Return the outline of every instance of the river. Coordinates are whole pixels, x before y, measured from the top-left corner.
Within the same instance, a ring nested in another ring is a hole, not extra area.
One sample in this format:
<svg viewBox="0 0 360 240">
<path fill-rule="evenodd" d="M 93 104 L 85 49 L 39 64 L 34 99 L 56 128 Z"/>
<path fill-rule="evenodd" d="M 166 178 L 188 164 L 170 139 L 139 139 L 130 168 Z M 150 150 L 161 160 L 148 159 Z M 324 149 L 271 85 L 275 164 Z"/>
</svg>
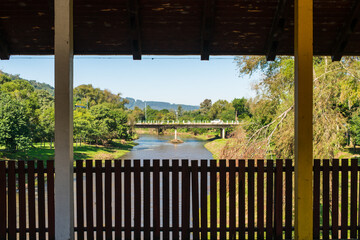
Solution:
<svg viewBox="0 0 360 240">
<path fill-rule="evenodd" d="M 122 159 L 184 159 L 194 160 L 207 159 L 212 159 L 212 154 L 204 146 L 207 141 L 201 140 L 195 138 L 181 137 L 181 139 L 185 142 L 180 144 L 174 144 L 169 142 L 175 137 L 171 135 L 156 135 L 142 134 L 139 139 L 135 141 L 138 145 L 133 148 L 132 151 L 122 157 Z"/>
</svg>

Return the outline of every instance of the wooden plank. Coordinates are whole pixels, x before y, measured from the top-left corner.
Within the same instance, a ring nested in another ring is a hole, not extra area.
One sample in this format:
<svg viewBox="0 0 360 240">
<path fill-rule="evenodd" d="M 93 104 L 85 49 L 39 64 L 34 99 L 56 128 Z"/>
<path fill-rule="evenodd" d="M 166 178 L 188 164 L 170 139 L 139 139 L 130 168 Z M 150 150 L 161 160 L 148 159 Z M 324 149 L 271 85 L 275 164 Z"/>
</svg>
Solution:
<svg viewBox="0 0 360 240">
<path fill-rule="evenodd" d="M 198 172 L 199 174 L 198 161 L 196 160 L 192 160 L 191 162 L 192 190 L 192 213 L 193 235 L 193 239 L 199 239 L 199 177 Z"/>
<path fill-rule="evenodd" d="M 132 219 L 131 214 L 131 185 L 132 187 L 131 178 L 131 160 L 125 160 L 125 164 L 124 183 L 124 209 L 125 217 L 124 221 L 125 229 L 125 238 L 126 240 L 130 240 L 131 238 L 131 223 Z"/>
<path fill-rule="evenodd" d="M 102 164 L 102 160 L 96 160 L 95 163 L 96 184 L 96 240 L 100 240 L 103 239 L 103 189 L 102 182 L 103 184 Z"/>
<path fill-rule="evenodd" d="M 183 158 L 182 163 L 182 183 L 181 181 L 182 189 L 182 215 L 181 219 L 182 229 L 182 239 L 189 239 L 190 237 L 189 227 L 190 213 L 190 178 L 189 169 L 188 164 L 189 166 L 189 160 Z"/>
<path fill-rule="evenodd" d="M 348 190 L 348 159 L 342 159 L 341 174 L 341 238 L 344 239 L 349 238 L 347 237 L 348 227 L 348 199 L 349 195 Z"/>
<path fill-rule="evenodd" d="M 81 160 L 77 160 L 76 163 L 76 193 L 77 215 L 76 219 L 77 225 L 77 235 L 78 239 L 84 239 L 84 213 L 83 194 L 84 196 L 83 189 L 83 161 Z"/>
<path fill-rule="evenodd" d="M 235 170 L 236 172 L 235 165 L 235 160 L 229 160 L 229 238 L 232 239 L 236 239 L 236 185 Z"/>
<path fill-rule="evenodd" d="M 272 239 L 273 237 L 273 193 L 274 189 L 273 184 L 273 160 L 267 160 L 266 172 L 267 174 L 266 173 L 267 180 L 266 178 L 267 183 L 266 188 L 266 234 L 266 239 Z"/>
<path fill-rule="evenodd" d="M 209 60 L 210 50 L 210 45 L 212 38 L 213 31 L 215 18 L 215 0 L 204 0 L 203 3 L 204 4 L 203 11 L 202 25 L 200 50 L 201 60 Z"/>
<path fill-rule="evenodd" d="M 144 183 L 143 181 L 144 187 L 143 185 L 144 193 L 144 239 L 150 239 L 151 235 L 150 228 L 150 210 L 151 212 L 150 203 L 151 199 L 150 194 L 150 160 L 144 160 Z"/>
<path fill-rule="evenodd" d="M 217 183 L 216 160 L 210 160 L 210 217 L 211 225 L 210 229 L 211 233 L 211 239 L 217 239 Z"/>
<path fill-rule="evenodd" d="M 8 163 L 5 161 L 0 161 L 0 212 L 3 214 L 0 214 L 0 239 L 6 239 L 6 228 L 7 214 L 7 210 L 6 205 L 7 207 L 7 202 L 6 193 L 7 195 L 6 188 L 6 168 L 5 164 Z"/>
<path fill-rule="evenodd" d="M 172 175 L 172 215 L 173 239 L 179 239 L 179 161 L 177 160 L 172 160 L 172 166 L 173 170 Z"/>
<path fill-rule="evenodd" d="M 275 239 L 282 239 L 282 218 L 283 212 L 282 207 L 283 189 L 282 191 L 283 185 L 283 174 L 282 169 L 283 165 L 283 161 L 282 159 L 278 159 L 276 160 L 275 181 L 275 202 L 274 217 L 275 235 Z"/>
<path fill-rule="evenodd" d="M 356 159 L 351 159 L 351 205 L 350 214 L 351 212 L 350 221 L 350 238 L 355 239 L 357 238 L 357 191 L 358 179 L 357 174 L 358 176 L 358 160 Z"/>
<path fill-rule="evenodd" d="M 45 235 L 46 231 L 45 230 L 45 196 L 44 183 L 45 185 L 44 178 L 44 166 L 43 161 L 37 161 L 38 177 L 38 221 L 39 235 L 39 239 L 45 239 Z"/>
<path fill-rule="evenodd" d="M 18 161 L 18 173 L 19 203 L 19 238 L 22 240 L 26 239 L 26 196 L 25 177 L 25 162 L 23 161 Z"/>
<path fill-rule="evenodd" d="M 208 215 L 207 201 L 208 195 L 207 196 L 208 191 L 208 187 L 207 182 L 208 174 L 207 168 L 208 160 L 201 160 L 201 170 L 200 168 L 201 174 L 201 200 L 201 238 L 205 240 L 208 236 L 207 232 L 208 228 L 208 219 L 207 215 Z"/>
<path fill-rule="evenodd" d="M 134 160 L 134 209 L 134 239 L 140 240 L 141 236 L 141 184 L 140 165 L 140 160 Z"/>
<path fill-rule="evenodd" d="M 15 167 L 15 161 L 9 161 L 8 164 L 8 239 L 10 240 L 14 240 L 17 238 L 16 235 L 16 188 Z"/>
<path fill-rule="evenodd" d="M 330 185 L 329 184 L 329 170 L 330 172 L 329 165 L 329 159 L 324 159 L 323 162 L 323 213 L 322 211 L 323 217 L 323 221 L 322 219 L 323 225 L 323 239 L 329 239 L 329 214 L 330 206 L 329 189 Z"/>
<path fill-rule="evenodd" d="M 112 161 L 110 160 L 106 160 L 105 163 L 105 232 L 106 240 L 111 240 L 112 238 L 112 172 L 111 174 L 112 168 Z"/>
<path fill-rule="evenodd" d="M 160 180 L 159 173 L 160 173 L 159 169 L 160 165 L 160 161 L 156 159 L 154 160 L 153 161 L 153 170 L 154 168 L 153 175 L 153 224 L 154 230 L 153 235 L 153 239 L 160 239 Z"/>
<path fill-rule="evenodd" d="M 254 205 L 255 200 L 254 191 L 255 193 L 254 176 L 254 159 L 249 159 L 248 162 L 248 238 L 250 239 L 254 239 L 255 237 L 255 233 L 254 229 L 255 223 L 255 218 L 254 214 L 255 210 L 255 203 Z"/>
<path fill-rule="evenodd" d="M 36 223 L 35 204 L 35 179 L 34 170 L 35 166 L 34 161 L 28 161 L 28 201 L 29 221 L 29 236 L 30 240 L 32 240 L 36 239 Z"/>
<path fill-rule="evenodd" d="M 133 56 L 133 60 L 141 60 L 142 51 L 141 36 L 141 30 L 139 12 L 139 0 L 128 0 L 128 8 L 130 27 L 130 36 L 132 51 Z"/>
<path fill-rule="evenodd" d="M 219 183 L 220 187 L 220 231 L 220 239 L 226 239 L 226 218 L 227 214 L 226 209 L 227 211 L 226 204 L 226 197 L 227 199 L 226 192 L 226 160 L 219 160 L 220 166 L 220 179 Z"/>
<path fill-rule="evenodd" d="M 339 208 L 338 210 L 339 198 L 339 160 L 337 159 L 333 159 L 332 168 L 333 166 L 332 179 L 332 227 L 332 239 L 338 239 L 338 214 Z"/>
<path fill-rule="evenodd" d="M 86 225 L 87 229 L 86 233 L 87 239 L 92 240 L 94 239 L 94 226 L 93 209 L 94 205 L 93 200 L 93 161 L 87 159 L 86 164 Z"/>
<path fill-rule="evenodd" d="M 257 207 L 257 239 L 264 239 L 265 236 L 264 231 L 264 160 L 262 159 L 258 159 L 260 160 L 257 160 Z"/>
<path fill-rule="evenodd" d="M 163 239 L 168 239 L 170 238 L 169 231 L 170 214 L 169 213 L 170 207 L 169 203 L 170 198 L 169 193 L 169 160 L 162 160 L 163 172 Z M 149 238 L 145 237 L 145 239 L 150 239 L 150 231 L 149 229 L 149 234 L 148 236 Z M 148 185 L 149 187 L 149 198 L 150 196 L 150 185 Z M 150 226 L 150 215 L 149 217 L 149 228 Z M 149 204 L 150 202 L 150 197 L 149 199 Z M 145 191 L 144 189 L 144 193 L 145 195 Z M 144 212 L 145 214 L 145 209 Z"/>
<path fill-rule="evenodd" d="M 48 196 L 47 194 L 48 206 L 48 236 L 49 240 L 55 240 L 55 210 L 54 191 L 54 160 L 48 160 L 47 163 L 47 190 Z"/>
<path fill-rule="evenodd" d="M 316 159 L 314 160 L 314 164 L 313 191 L 313 233 L 314 239 L 320 239 L 320 159 Z"/>
<path fill-rule="evenodd" d="M 292 163 L 292 159 L 287 159 L 285 165 L 285 172 L 286 184 L 285 189 L 286 187 L 285 194 L 285 239 L 292 239 L 292 226 L 293 206 L 293 181 L 292 177 L 293 177 Z"/>
<path fill-rule="evenodd" d="M 115 239 L 117 240 L 121 240 L 122 238 L 122 179 L 121 168 L 122 160 L 115 160 Z"/>
<path fill-rule="evenodd" d="M 239 167 L 238 176 L 238 189 L 239 187 L 238 194 L 238 201 L 239 221 L 239 239 L 245 239 L 245 160 L 239 160 L 238 163 L 238 169 Z"/>
</svg>

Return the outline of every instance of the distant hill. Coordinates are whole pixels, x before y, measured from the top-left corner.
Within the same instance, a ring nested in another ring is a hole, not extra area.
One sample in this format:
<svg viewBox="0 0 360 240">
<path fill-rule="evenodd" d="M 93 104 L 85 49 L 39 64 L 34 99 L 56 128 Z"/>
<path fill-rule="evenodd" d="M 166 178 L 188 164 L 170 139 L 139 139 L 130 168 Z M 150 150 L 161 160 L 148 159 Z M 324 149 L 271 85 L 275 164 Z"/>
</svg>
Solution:
<svg viewBox="0 0 360 240">
<path fill-rule="evenodd" d="M 146 105 L 151 107 L 152 109 L 159 110 L 166 109 L 171 110 L 175 110 L 177 109 L 179 105 L 186 111 L 190 111 L 199 109 L 199 106 L 190 105 L 178 104 L 173 104 L 168 102 L 150 101 L 146 101 Z M 124 106 L 129 109 L 134 109 L 135 107 L 139 107 L 140 109 L 144 109 L 145 107 L 145 101 L 139 100 L 132 98 L 127 97 L 126 99 L 130 102 Z"/>
</svg>

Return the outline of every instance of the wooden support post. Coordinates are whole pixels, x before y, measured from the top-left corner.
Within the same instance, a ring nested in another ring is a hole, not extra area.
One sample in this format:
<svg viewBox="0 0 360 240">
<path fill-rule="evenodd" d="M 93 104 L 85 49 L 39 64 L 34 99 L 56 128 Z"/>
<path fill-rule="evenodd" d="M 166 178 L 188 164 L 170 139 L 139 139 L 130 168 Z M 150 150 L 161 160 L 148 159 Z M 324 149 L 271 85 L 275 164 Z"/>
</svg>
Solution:
<svg viewBox="0 0 360 240">
<path fill-rule="evenodd" d="M 312 123 L 313 117 L 313 51 L 313 0 L 295 0 L 295 239 L 313 239 L 313 211 L 312 188 L 313 148 L 313 127 Z"/>
<path fill-rule="evenodd" d="M 73 171 L 73 8 L 73 0 L 55 0 L 55 92 L 55 169 L 56 173 L 55 178 L 55 236 L 56 240 L 70 240 L 74 239 L 74 214 L 73 209 L 74 205 L 73 196 L 73 184 L 74 180 Z"/>
</svg>

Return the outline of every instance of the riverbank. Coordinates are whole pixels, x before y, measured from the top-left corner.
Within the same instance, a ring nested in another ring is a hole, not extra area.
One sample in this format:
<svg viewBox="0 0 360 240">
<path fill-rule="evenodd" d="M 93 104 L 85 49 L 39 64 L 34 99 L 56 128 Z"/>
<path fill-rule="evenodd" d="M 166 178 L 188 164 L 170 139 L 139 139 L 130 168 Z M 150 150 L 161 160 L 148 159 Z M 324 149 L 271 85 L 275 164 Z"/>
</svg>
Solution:
<svg viewBox="0 0 360 240">
<path fill-rule="evenodd" d="M 101 160 L 107 160 L 116 159 L 120 158 L 129 152 L 137 144 L 132 141 L 128 141 L 118 140 L 107 146 L 99 145 L 95 145 L 84 143 L 82 143 L 80 147 L 78 142 L 76 145 L 74 142 L 74 160 L 88 160 L 92 159 Z M 41 160 L 54 160 L 54 147 L 50 148 L 50 144 L 46 142 L 44 147 L 42 144 L 34 144 L 34 147 L 25 152 L 21 152 L 13 153 L 2 151 L 0 149 L 0 158 L 3 160 Z"/>
<path fill-rule="evenodd" d="M 218 159 L 222 156 L 221 155 L 222 150 L 226 144 L 229 140 L 230 139 L 216 139 L 214 140 L 209 142 L 205 144 L 205 148 L 212 153 L 214 159 Z"/>
</svg>

